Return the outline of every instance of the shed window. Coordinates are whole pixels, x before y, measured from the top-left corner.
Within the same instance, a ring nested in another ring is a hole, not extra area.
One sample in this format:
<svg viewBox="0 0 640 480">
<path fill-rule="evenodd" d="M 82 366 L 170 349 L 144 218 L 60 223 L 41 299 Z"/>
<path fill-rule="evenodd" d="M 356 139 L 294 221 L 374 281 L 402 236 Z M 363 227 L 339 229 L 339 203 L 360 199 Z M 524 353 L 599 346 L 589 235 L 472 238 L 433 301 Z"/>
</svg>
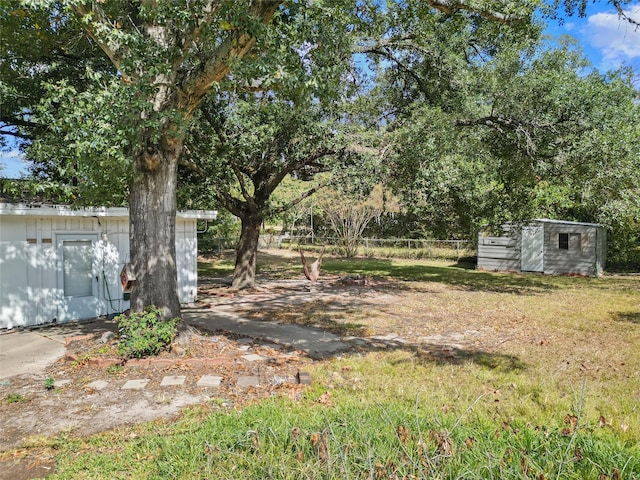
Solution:
<svg viewBox="0 0 640 480">
<path fill-rule="evenodd" d="M 558 248 L 562 250 L 568 250 L 569 248 L 569 234 L 567 233 L 562 233 L 558 234 Z"/>
</svg>

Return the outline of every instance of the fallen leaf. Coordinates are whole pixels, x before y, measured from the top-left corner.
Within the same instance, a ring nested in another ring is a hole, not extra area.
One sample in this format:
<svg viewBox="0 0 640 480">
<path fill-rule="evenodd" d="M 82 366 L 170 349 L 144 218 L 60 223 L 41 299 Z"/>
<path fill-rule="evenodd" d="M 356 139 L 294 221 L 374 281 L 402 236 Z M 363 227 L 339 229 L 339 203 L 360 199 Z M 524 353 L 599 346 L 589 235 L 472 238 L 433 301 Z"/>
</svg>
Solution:
<svg viewBox="0 0 640 480">
<path fill-rule="evenodd" d="M 578 447 L 577 446 L 574 452 L 574 457 L 576 461 L 580 461 L 584 458 L 582 448 Z"/>
<path fill-rule="evenodd" d="M 454 447 L 452 442 L 447 431 L 437 432 L 432 430 L 429 435 L 429 439 L 436 444 L 437 450 L 439 454 L 446 456 L 453 456 Z"/>
<path fill-rule="evenodd" d="M 396 432 L 398 437 L 400 441 L 403 445 L 407 443 L 409 431 L 406 427 L 402 426 L 404 425 L 399 425 L 397 428 Z"/>
<path fill-rule="evenodd" d="M 331 406 L 332 404 L 331 400 L 332 396 L 333 395 L 329 392 L 325 392 L 319 396 L 315 403 L 323 404 L 324 405 Z"/>
</svg>

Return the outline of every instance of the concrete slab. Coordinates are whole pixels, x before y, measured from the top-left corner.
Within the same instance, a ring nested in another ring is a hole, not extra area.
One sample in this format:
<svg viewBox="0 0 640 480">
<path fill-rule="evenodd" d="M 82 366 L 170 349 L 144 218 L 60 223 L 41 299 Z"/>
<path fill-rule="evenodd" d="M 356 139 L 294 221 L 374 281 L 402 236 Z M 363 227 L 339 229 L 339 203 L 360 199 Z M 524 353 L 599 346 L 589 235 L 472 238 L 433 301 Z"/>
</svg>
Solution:
<svg viewBox="0 0 640 480">
<path fill-rule="evenodd" d="M 129 380 L 120 388 L 124 390 L 130 389 L 133 390 L 141 390 L 145 388 L 148 383 L 149 383 L 150 379 L 131 379 L 133 380 Z"/>
<path fill-rule="evenodd" d="M 87 384 L 87 388 L 91 388 L 99 391 L 104 389 L 109 386 L 109 382 L 102 380 L 97 380 Z"/>
<path fill-rule="evenodd" d="M 264 360 L 266 358 L 256 354 L 249 354 L 247 355 L 243 355 L 242 357 L 245 361 L 252 362 Z"/>
<path fill-rule="evenodd" d="M 160 384 L 162 386 L 178 386 L 183 385 L 186 379 L 186 376 L 164 376 Z"/>
<path fill-rule="evenodd" d="M 339 336 L 322 330 L 296 325 L 275 323 L 245 319 L 231 312 L 213 312 L 209 310 L 195 310 L 185 309 L 182 316 L 189 324 L 206 329 L 211 332 L 220 331 L 227 331 L 250 337 L 265 339 L 269 341 L 294 347 L 304 351 L 312 357 L 321 358 L 332 355 L 349 348 L 348 344 L 342 342 Z"/>
<path fill-rule="evenodd" d="M 103 319 L 94 319 L 90 321 L 73 322 L 66 324 L 51 324 L 35 327 L 0 331 L 0 379 L 11 377 L 16 375 L 40 373 L 43 369 L 52 364 L 65 353 L 66 338 L 74 336 L 97 333 L 102 333 L 106 331 L 117 331 L 117 327 L 114 321 Z"/>
<path fill-rule="evenodd" d="M 223 377 L 210 375 L 204 375 L 197 381 L 197 386 L 204 388 L 216 388 L 220 386 Z"/>
<path fill-rule="evenodd" d="M 95 319 L 91 321 L 66 324 L 55 324 L 35 328 L 4 331 L 0 334 L 0 380 L 18 375 L 39 373 L 65 354 L 65 339 L 69 337 L 118 330 L 113 320 Z M 213 312 L 209 310 L 183 309 L 183 317 L 188 323 L 212 332 L 221 331 L 236 333 L 248 344 L 258 338 L 282 345 L 287 345 L 302 350 L 312 357 L 321 358 L 332 355 L 349 348 L 348 344 L 342 341 L 337 335 L 317 329 L 294 325 L 289 325 L 245 319 L 231 312 Z"/>
<path fill-rule="evenodd" d="M 34 330 L 21 330 L 18 331 L 0 334 L 0 379 L 12 377 L 16 375 L 38 373 L 65 354 L 65 343 L 64 339 L 44 335 Z"/>
<path fill-rule="evenodd" d="M 241 388 L 246 388 L 250 386 L 258 386 L 260 385 L 258 376 L 240 376 L 237 381 L 237 386 Z"/>
</svg>

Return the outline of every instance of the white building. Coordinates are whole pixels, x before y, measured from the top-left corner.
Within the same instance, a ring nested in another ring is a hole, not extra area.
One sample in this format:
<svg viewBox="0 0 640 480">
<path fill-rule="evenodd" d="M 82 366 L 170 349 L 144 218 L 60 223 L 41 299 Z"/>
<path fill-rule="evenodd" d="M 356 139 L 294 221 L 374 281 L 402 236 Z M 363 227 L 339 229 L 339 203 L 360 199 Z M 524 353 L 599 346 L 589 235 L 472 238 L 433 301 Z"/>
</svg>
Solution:
<svg viewBox="0 0 640 480">
<path fill-rule="evenodd" d="M 123 267 L 129 260 L 129 227 L 128 208 L 96 208 L 72 209 L 66 206 L 17 204 L 0 203 L 0 329 L 76 320 L 119 313 L 129 308 L 128 294 L 123 293 L 120 276 Z M 176 214 L 176 249 L 179 296 L 181 304 L 195 301 L 197 292 L 197 220 L 205 221 L 216 219 L 217 211 L 183 211 Z"/>
</svg>

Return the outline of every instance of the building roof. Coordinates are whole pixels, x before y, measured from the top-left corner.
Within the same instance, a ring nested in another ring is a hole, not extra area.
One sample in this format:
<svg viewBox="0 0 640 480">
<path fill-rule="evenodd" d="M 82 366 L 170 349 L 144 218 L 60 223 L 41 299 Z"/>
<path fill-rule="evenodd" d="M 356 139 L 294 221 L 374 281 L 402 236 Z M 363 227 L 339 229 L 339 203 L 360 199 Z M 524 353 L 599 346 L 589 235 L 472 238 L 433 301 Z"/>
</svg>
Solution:
<svg viewBox="0 0 640 480">
<path fill-rule="evenodd" d="M 534 221 L 546 223 L 574 225 L 581 226 L 602 227 L 602 225 L 594 223 L 580 222 L 561 220 L 547 219 L 541 218 L 543 219 L 534 219 Z"/>
<path fill-rule="evenodd" d="M 31 216 L 60 217 L 97 217 L 128 218 L 129 214 L 128 208 L 122 207 L 95 207 L 73 208 L 67 205 L 57 205 L 34 203 L 0 203 L 0 215 Z M 218 211 L 214 210 L 183 210 L 176 213 L 177 218 L 189 219 L 216 220 Z"/>
</svg>

